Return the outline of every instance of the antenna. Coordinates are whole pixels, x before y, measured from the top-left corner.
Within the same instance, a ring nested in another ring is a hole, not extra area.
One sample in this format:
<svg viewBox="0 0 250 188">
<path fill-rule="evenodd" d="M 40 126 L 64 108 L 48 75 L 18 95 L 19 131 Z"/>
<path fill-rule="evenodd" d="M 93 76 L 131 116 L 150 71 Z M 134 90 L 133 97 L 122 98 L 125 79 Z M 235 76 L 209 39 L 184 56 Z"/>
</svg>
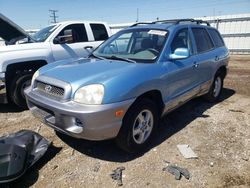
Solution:
<svg viewBox="0 0 250 188">
<path fill-rule="evenodd" d="M 51 12 L 50 18 L 52 18 L 52 19 L 51 23 L 57 23 L 57 18 L 59 17 L 55 14 L 59 11 L 57 10 L 49 10 L 50 14 Z"/>
</svg>

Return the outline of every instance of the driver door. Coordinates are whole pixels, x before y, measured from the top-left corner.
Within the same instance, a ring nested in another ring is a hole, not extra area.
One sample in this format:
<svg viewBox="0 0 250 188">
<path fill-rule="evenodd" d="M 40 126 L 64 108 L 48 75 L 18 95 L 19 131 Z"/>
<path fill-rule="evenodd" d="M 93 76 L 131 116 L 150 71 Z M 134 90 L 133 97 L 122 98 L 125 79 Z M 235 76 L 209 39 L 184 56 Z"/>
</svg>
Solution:
<svg viewBox="0 0 250 188">
<path fill-rule="evenodd" d="M 188 28 L 184 28 L 177 31 L 170 45 L 171 50 L 170 54 L 173 54 L 177 48 L 185 48 L 189 49 L 190 56 L 184 59 L 173 59 L 168 61 L 163 64 L 166 66 L 167 70 L 165 77 L 166 89 L 166 100 L 169 108 L 173 108 L 179 104 L 184 102 L 194 96 L 199 90 L 197 79 L 196 64 L 196 59 L 194 55 L 192 55 L 193 48 L 192 47 L 192 42 L 190 36 L 190 32 Z"/>
<path fill-rule="evenodd" d="M 60 60 L 71 58 L 75 58 L 84 57 L 88 55 L 88 53 L 84 48 L 85 45 L 88 40 L 86 29 L 84 24 L 72 24 L 67 26 L 58 34 L 57 38 L 58 37 L 66 35 L 68 31 L 72 31 L 72 37 L 68 42 L 64 44 L 60 44 L 58 43 L 54 40 L 51 45 L 52 50 L 55 61 Z"/>
</svg>

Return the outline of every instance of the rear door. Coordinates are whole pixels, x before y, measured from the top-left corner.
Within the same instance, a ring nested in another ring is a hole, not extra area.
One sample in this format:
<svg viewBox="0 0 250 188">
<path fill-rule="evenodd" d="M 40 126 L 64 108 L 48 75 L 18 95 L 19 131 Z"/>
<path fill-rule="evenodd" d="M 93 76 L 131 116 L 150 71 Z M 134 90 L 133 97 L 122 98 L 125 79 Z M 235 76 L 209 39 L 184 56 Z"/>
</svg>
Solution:
<svg viewBox="0 0 250 188">
<path fill-rule="evenodd" d="M 197 58 L 196 57 L 197 64 L 196 62 L 197 72 L 197 79 L 199 83 L 198 83 L 202 88 L 211 86 L 210 85 L 210 81 L 212 81 L 213 77 L 213 72 L 214 68 L 213 68 L 216 57 L 215 48 L 213 43 L 205 27 L 198 27 L 192 26 L 192 31 L 194 43 L 195 43 L 194 47 L 194 52 Z"/>
<path fill-rule="evenodd" d="M 88 23 L 90 24 L 86 24 L 86 28 L 88 32 L 89 41 L 88 46 L 93 47 L 93 49 L 97 48 L 102 42 L 109 38 L 109 35 L 107 29 L 105 25 L 101 23 Z"/>
<path fill-rule="evenodd" d="M 221 36 L 217 30 L 213 28 L 208 28 L 207 30 L 210 36 L 213 41 L 215 47 L 213 55 L 214 55 L 215 66 L 218 66 L 213 70 L 217 70 L 217 68 L 221 65 L 226 65 L 228 62 L 228 50 L 225 46 L 225 44 Z"/>
</svg>

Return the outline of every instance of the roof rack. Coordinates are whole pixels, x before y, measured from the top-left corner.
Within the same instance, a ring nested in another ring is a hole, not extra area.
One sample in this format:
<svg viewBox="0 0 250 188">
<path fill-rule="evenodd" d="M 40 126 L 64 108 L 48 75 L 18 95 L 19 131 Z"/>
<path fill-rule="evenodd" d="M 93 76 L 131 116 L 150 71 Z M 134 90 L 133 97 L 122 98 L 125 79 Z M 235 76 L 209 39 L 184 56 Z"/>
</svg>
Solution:
<svg viewBox="0 0 250 188">
<path fill-rule="evenodd" d="M 148 24 L 163 23 L 169 23 L 176 24 L 180 24 L 180 22 L 190 22 L 198 24 L 203 24 L 203 23 L 207 25 L 208 26 L 210 26 L 210 23 L 206 21 L 201 20 L 189 19 L 172 19 L 170 20 L 159 20 L 151 22 L 139 22 L 132 25 L 129 27 L 132 27 L 143 24 Z"/>
<path fill-rule="evenodd" d="M 155 24 L 152 22 L 138 22 L 134 24 L 129 27 L 133 27 L 138 25 L 151 24 Z"/>
</svg>

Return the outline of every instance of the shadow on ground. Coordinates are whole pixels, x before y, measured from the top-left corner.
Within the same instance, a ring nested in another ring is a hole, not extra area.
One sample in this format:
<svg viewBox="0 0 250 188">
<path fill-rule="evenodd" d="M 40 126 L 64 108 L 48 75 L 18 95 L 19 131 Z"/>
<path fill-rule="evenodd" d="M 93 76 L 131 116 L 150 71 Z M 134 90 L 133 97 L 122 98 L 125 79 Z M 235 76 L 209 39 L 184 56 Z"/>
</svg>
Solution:
<svg viewBox="0 0 250 188">
<path fill-rule="evenodd" d="M 15 104 L 0 104 L 0 113 L 18 113 L 23 111 L 27 109 L 23 109 L 14 105 Z"/>
<path fill-rule="evenodd" d="M 197 98 L 190 101 L 184 105 L 161 119 L 161 124 L 153 140 L 151 145 L 144 151 L 140 153 L 134 154 L 129 154 L 121 150 L 116 146 L 112 140 L 104 141 L 90 141 L 72 138 L 68 136 L 58 133 L 59 138 L 71 147 L 80 152 L 86 155 L 103 160 L 110 161 L 119 162 L 123 162 L 130 161 L 141 156 L 148 151 L 154 147 L 160 144 L 170 137 L 184 128 L 191 122 L 197 118 L 200 117 L 206 118 L 210 116 L 203 114 L 205 111 L 215 105 L 214 103 L 210 103 L 204 102 L 203 98 Z M 224 88 L 222 94 L 220 102 L 225 100 L 235 94 L 235 90 Z"/>
<path fill-rule="evenodd" d="M 39 170 L 45 165 L 52 159 L 56 156 L 56 154 L 60 152 L 62 148 L 60 147 L 56 147 L 52 145 L 48 148 L 48 149 L 44 156 L 26 171 L 25 174 L 18 179 L 10 183 L 6 184 L 0 184 L 0 188 L 17 188 L 15 187 L 21 188 L 25 188 L 30 187 L 38 180 L 39 174 Z"/>
</svg>

